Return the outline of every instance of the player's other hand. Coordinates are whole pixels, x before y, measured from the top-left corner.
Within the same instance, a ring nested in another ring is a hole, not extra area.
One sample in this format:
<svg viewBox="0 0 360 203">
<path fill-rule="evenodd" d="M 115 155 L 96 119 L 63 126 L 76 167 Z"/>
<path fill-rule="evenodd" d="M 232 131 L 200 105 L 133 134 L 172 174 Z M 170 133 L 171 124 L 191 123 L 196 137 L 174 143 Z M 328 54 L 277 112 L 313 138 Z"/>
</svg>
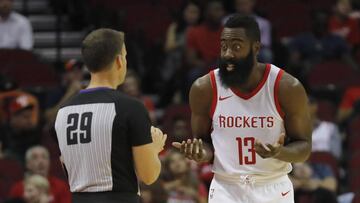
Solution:
<svg viewBox="0 0 360 203">
<path fill-rule="evenodd" d="M 160 153 L 164 148 L 165 143 L 167 138 L 167 134 L 163 134 L 163 132 L 158 128 L 151 126 L 151 134 L 153 142 L 154 148 L 155 146 L 155 151 L 158 153 Z"/>
<path fill-rule="evenodd" d="M 173 142 L 172 144 L 175 148 L 179 149 L 182 154 L 183 154 L 189 159 L 193 160 L 197 162 L 203 162 L 206 156 L 206 150 L 204 149 L 203 142 L 201 139 L 198 139 L 194 138 L 193 140 L 189 139 L 187 141 L 177 142 Z"/>
<path fill-rule="evenodd" d="M 255 150 L 257 154 L 263 158 L 273 158 L 277 156 L 280 152 L 281 147 L 284 145 L 285 133 L 281 134 L 279 139 L 276 143 L 272 144 L 265 144 L 258 140 L 255 141 Z"/>
</svg>

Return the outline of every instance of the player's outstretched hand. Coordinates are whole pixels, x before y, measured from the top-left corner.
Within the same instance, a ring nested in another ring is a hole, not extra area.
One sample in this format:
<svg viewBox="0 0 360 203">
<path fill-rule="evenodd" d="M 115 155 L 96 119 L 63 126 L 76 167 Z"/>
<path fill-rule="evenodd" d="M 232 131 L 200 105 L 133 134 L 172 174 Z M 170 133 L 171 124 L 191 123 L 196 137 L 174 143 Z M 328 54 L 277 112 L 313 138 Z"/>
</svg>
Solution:
<svg viewBox="0 0 360 203">
<path fill-rule="evenodd" d="M 280 152 L 281 147 L 284 145 L 285 134 L 281 134 L 279 139 L 276 143 L 272 144 L 265 144 L 258 140 L 255 141 L 255 150 L 257 154 L 263 158 L 271 158 L 277 156 Z"/>
<path fill-rule="evenodd" d="M 158 128 L 151 126 L 151 137 L 152 135 L 153 144 L 157 153 L 160 153 L 164 148 L 165 143 L 167 138 L 167 134 L 163 134 L 163 132 Z"/>
<path fill-rule="evenodd" d="M 206 156 L 206 152 L 203 145 L 203 141 L 200 139 L 198 139 L 194 138 L 193 140 L 189 139 L 187 141 L 177 142 L 173 142 L 172 144 L 175 148 L 179 149 L 182 154 L 183 154 L 189 159 L 193 160 L 197 162 L 203 162 Z"/>
</svg>

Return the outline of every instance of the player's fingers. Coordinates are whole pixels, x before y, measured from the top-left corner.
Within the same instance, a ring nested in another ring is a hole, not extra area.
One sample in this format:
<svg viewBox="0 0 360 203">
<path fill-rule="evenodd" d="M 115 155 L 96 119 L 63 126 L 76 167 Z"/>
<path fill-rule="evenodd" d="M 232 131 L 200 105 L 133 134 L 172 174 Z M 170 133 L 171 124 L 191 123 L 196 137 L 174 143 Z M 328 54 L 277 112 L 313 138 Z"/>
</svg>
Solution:
<svg viewBox="0 0 360 203">
<path fill-rule="evenodd" d="M 178 149 L 180 149 L 182 145 L 181 143 L 177 142 L 172 142 L 172 146 Z"/>
<path fill-rule="evenodd" d="M 276 145 L 266 144 L 265 146 L 271 151 L 272 151 L 276 150 L 277 146 Z M 279 144 L 278 143 L 278 145 L 279 145 Z"/>
<path fill-rule="evenodd" d="M 193 157 L 193 150 L 194 146 L 193 145 L 195 144 L 191 143 L 189 147 L 189 151 L 187 152 L 190 154 L 187 154 L 191 157 Z"/>
<path fill-rule="evenodd" d="M 194 144 L 193 149 L 193 154 L 198 155 L 199 153 L 199 143 L 197 139 L 195 138 L 194 137 L 193 144 Z"/>
<path fill-rule="evenodd" d="M 186 143 L 184 140 L 181 144 L 180 152 L 184 154 L 185 151 L 185 147 Z"/>
<path fill-rule="evenodd" d="M 278 141 L 277 144 L 284 145 L 285 139 L 285 133 L 281 133 Z"/>
<path fill-rule="evenodd" d="M 188 139 L 185 145 L 185 154 L 187 157 L 191 156 L 191 149 L 190 151 L 192 143 L 190 139 Z"/>
<path fill-rule="evenodd" d="M 199 152 L 203 152 L 202 151 L 204 148 L 202 139 L 199 139 Z"/>
<path fill-rule="evenodd" d="M 263 149 L 267 151 L 270 151 L 270 149 L 263 144 L 263 143 L 258 140 L 255 140 L 255 147 L 257 147 L 259 149 Z"/>
<path fill-rule="evenodd" d="M 269 152 L 272 151 L 267 147 L 268 146 L 258 140 L 257 141 L 256 139 L 255 144 L 257 143 L 257 145 L 258 145 L 262 148 Z"/>
</svg>

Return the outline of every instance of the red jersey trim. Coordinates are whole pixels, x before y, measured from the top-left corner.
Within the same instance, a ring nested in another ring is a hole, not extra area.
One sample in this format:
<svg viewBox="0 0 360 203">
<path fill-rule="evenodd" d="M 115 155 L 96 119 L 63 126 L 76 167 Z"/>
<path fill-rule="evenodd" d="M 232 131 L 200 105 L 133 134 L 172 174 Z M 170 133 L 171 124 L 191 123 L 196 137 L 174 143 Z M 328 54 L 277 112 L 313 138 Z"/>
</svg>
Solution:
<svg viewBox="0 0 360 203">
<path fill-rule="evenodd" d="M 214 113 L 216 108 L 217 102 L 217 88 L 215 76 L 213 69 L 211 72 L 210 70 L 210 78 L 211 84 L 213 95 L 212 99 L 211 108 L 209 114 L 210 112 L 210 118 L 213 118 Z"/>
<path fill-rule="evenodd" d="M 250 99 L 252 97 L 258 93 L 264 85 L 267 79 L 270 72 L 271 66 L 270 64 L 266 64 L 265 72 L 264 73 L 263 77 L 261 81 L 256 88 L 249 93 L 243 93 L 239 91 L 240 90 L 234 88 L 230 88 L 234 94 L 235 94 L 239 97 L 246 100 Z"/>
<path fill-rule="evenodd" d="M 277 110 L 280 116 L 284 119 L 285 114 L 282 110 L 279 102 L 278 96 L 280 81 L 284 72 L 284 70 L 280 69 L 280 70 L 277 75 L 274 87 L 274 99 L 276 107 Z"/>
</svg>

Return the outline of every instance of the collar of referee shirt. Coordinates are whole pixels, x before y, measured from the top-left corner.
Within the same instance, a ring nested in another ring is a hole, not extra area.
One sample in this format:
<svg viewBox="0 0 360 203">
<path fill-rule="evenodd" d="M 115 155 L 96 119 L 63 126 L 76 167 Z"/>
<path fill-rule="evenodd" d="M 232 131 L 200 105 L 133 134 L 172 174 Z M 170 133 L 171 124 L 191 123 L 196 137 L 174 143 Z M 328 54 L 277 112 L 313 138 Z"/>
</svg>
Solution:
<svg viewBox="0 0 360 203">
<path fill-rule="evenodd" d="M 80 93 L 86 93 L 102 90 L 110 90 L 113 88 L 107 87 L 94 87 L 96 88 L 92 88 L 84 89 L 80 90 Z"/>
</svg>

